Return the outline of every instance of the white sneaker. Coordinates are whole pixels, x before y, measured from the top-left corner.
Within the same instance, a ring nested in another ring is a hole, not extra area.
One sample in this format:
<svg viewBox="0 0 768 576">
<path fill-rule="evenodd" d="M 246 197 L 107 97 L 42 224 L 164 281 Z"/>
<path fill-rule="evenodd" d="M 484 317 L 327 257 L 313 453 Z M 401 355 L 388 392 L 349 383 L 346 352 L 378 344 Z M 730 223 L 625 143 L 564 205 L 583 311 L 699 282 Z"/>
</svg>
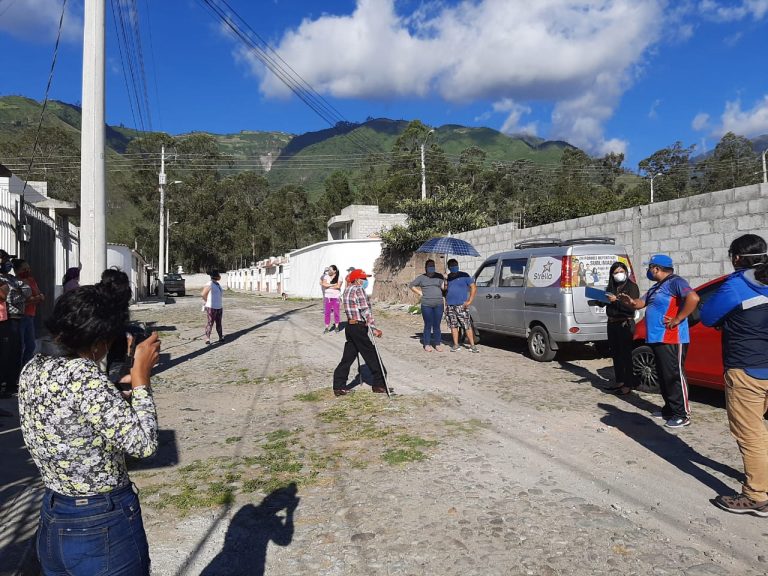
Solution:
<svg viewBox="0 0 768 576">
<path fill-rule="evenodd" d="M 457 346 L 451 346 L 450 349 L 451 352 L 458 352 L 462 350 L 461 346 Z"/>
<path fill-rule="evenodd" d="M 665 419 L 661 411 L 655 411 L 651 413 L 651 417 L 653 418 L 660 419 Z"/>
</svg>

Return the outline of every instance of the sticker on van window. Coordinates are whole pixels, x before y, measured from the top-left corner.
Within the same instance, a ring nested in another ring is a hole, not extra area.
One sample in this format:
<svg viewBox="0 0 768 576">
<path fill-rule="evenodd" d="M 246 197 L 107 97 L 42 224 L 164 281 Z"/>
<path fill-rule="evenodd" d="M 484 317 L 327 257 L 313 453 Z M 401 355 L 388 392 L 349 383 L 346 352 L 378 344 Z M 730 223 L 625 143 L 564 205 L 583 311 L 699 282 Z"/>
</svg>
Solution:
<svg viewBox="0 0 768 576">
<path fill-rule="evenodd" d="M 546 287 L 559 285 L 561 274 L 561 259 L 553 257 L 531 257 L 528 272 L 526 279 L 526 287 Z"/>
<path fill-rule="evenodd" d="M 617 261 L 623 262 L 629 268 L 628 258 L 610 254 L 597 254 L 595 255 L 581 255 L 572 257 L 572 287 L 584 287 L 589 286 L 600 287 L 604 287 L 608 285 L 610 267 Z"/>
</svg>

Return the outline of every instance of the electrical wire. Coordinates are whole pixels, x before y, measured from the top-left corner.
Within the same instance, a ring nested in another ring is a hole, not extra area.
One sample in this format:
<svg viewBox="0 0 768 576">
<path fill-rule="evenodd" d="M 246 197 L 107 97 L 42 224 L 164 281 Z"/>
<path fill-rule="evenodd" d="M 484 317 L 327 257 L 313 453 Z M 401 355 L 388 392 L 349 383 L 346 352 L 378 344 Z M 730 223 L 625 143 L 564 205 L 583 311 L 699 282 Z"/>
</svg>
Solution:
<svg viewBox="0 0 768 576">
<path fill-rule="evenodd" d="M 67 0 L 63 0 L 61 13 L 58 26 L 57 35 L 50 68 L 45 92 L 32 151 L 29 161 L 23 187 L 20 196 L 21 204 L 21 223 L 26 224 L 26 213 L 24 209 L 25 201 L 25 193 L 32 170 L 35 156 L 39 142 L 44 117 L 47 106 L 49 94 L 55 70 L 62 31 L 64 17 L 66 10 Z"/>
</svg>

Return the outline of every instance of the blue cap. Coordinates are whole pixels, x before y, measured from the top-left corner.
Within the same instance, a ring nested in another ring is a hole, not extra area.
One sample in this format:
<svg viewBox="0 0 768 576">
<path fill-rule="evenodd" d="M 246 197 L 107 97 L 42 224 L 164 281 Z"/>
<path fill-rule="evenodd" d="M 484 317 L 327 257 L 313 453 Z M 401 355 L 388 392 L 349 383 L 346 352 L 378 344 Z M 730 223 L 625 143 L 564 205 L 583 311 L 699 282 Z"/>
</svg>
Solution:
<svg viewBox="0 0 768 576">
<path fill-rule="evenodd" d="M 659 266 L 665 268 L 674 268 L 673 261 L 671 257 L 665 254 L 656 254 L 651 256 L 650 260 L 644 263 L 644 265 L 652 265 Z"/>
</svg>

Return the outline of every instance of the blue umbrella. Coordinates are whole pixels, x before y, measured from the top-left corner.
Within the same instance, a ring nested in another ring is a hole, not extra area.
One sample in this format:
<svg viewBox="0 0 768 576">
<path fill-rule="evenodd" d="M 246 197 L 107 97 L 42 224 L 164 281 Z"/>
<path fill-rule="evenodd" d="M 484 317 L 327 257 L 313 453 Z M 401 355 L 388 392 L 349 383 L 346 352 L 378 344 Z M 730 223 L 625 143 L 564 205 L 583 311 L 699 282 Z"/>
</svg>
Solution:
<svg viewBox="0 0 768 576">
<path fill-rule="evenodd" d="M 461 239 L 450 237 L 439 237 L 430 239 L 419 247 L 415 252 L 465 256 L 472 256 L 476 257 L 480 255 L 476 249 L 469 243 Z"/>
</svg>

